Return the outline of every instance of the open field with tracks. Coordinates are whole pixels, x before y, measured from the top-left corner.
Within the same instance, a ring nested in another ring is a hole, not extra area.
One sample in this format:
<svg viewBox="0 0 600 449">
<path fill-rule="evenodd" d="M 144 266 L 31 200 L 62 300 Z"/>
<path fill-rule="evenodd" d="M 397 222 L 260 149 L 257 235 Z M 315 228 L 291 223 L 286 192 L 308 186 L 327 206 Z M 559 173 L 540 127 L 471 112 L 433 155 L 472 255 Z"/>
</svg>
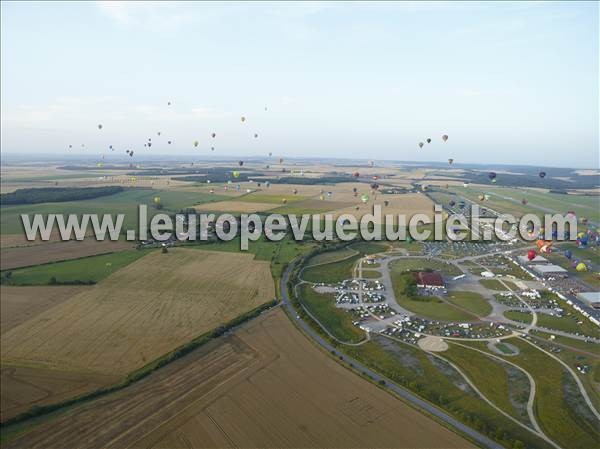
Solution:
<svg viewBox="0 0 600 449">
<path fill-rule="evenodd" d="M 93 448 L 138 447 L 155 448 L 218 447 L 362 447 L 464 448 L 472 446 L 468 442 L 336 363 L 313 346 L 289 321 L 278 308 L 243 326 L 232 335 L 212 342 L 129 388 L 73 409 L 51 421 L 41 424 L 3 447 L 8 448 L 86 447 Z"/>
<path fill-rule="evenodd" d="M 109 241 L 111 240 L 98 241 L 91 237 L 80 241 L 73 240 L 64 242 L 57 242 L 40 245 L 9 248 L 3 248 L 1 252 L 0 263 L 0 269 L 5 270 L 54 262 L 85 257 L 102 254 L 111 253 L 133 248 L 132 242 L 122 241 Z"/>
</svg>

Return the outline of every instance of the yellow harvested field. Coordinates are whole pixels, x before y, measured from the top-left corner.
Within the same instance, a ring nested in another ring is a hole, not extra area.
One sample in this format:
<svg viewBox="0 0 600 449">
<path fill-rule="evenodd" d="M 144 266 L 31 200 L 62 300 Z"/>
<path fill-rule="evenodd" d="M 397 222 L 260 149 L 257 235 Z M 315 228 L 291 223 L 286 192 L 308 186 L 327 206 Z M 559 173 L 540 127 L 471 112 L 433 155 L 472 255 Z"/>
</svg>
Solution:
<svg viewBox="0 0 600 449">
<path fill-rule="evenodd" d="M 17 287 L 0 285 L 0 333 L 2 334 L 34 317 L 43 312 L 61 303 L 74 296 L 78 293 L 86 289 L 88 287 L 65 286 Z"/>
<path fill-rule="evenodd" d="M 332 212 L 333 218 L 336 219 L 343 214 L 350 214 L 354 216 L 359 220 L 365 215 L 373 213 L 373 205 L 377 204 L 381 205 L 382 221 L 384 220 L 386 214 L 392 214 L 395 218 L 394 222 L 397 222 L 397 218 L 398 214 L 405 214 L 407 223 L 414 214 L 424 214 L 433 220 L 434 212 L 434 204 L 426 195 L 419 193 L 410 193 L 412 194 L 389 195 L 377 194 L 377 197 L 364 204 L 356 202 L 356 205 L 336 210 Z M 375 224 L 382 224 L 381 220 L 375 220 Z M 389 201 L 388 207 L 383 204 L 385 200 Z M 355 209 L 358 205 L 358 210 Z"/>
<path fill-rule="evenodd" d="M 193 207 L 198 211 L 203 212 L 219 212 L 242 213 L 252 213 L 266 211 L 279 207 L 281 204 L 271 203 L 258 203 L 232 200 L 230 201 L 224 201 L 204 204 Z"/>
<path fill-rule="evenodd" d="M 471 448 L 472 444 L 336 362 L 317 348 L 295 328 L 281 309 L 273 309 L 236 330 L 235 334 L 220 338 L 193 352 L 126 389 L 80 406 L 34 428 L 29 432 L 4 445 L 4 449 L 15 448 L 85 447 L 89 449 L 104 448 L 218 448 L 241 447 L 286 448 L 314 447 L 331 448 L 393 447 L 438 449 Z"/>
<path fill-rule="evenodd" d="M 231 319 L 274 298 L 275 292 L 268 262 L 254 261 L 252 255 L 173 248 L 166 255 L 154 251 L 115 273 L 105 280 L 5 333 L 1 340 L 2 363 L 33 365 L 68 371 L 82 371 L 106 374 L 124 375 Z"/>
</svg>

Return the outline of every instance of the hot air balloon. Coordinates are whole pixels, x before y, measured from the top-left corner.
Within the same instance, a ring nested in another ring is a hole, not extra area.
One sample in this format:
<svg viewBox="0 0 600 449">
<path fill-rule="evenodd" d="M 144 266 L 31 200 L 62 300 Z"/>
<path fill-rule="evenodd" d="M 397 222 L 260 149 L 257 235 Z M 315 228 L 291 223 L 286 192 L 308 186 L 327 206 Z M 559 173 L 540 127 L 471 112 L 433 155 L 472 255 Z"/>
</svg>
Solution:
<svg viewBox="0 0 600 449">
<path fill-rule="evenodd" d="M 268 155 L 270 158 L 272 156 L 272 152 L 269 152 Z"/>
<path fill-rule="evenodd" d="M 171 145 L 172 141 L 170 140 L 169 139 L 167 143 L 170 145 Z"/>
<path fill-rule="evenodd" d="M 357 188 L 355 187 L 352 189 L 355 194 L 357 192 Z"/>
<path fill-rule="evenodd" d="M 254 138 L 258 138 L 258 134 L 256 132 L 254 135 Z"/>
<path fill-rule="evenodd" d="M 211 137 L 214 138 L 216 137 L 216 133 L 212 132 L 214 133 L 211 133 Z"/>
<path fill-rule="evenodd" d="M 214 151 L 215 149 L 215 147 L 211 147 L 211 151 Z"/>
<path fill-rule="evenodd" d="M 196 139 L 193 143 L 194 147 L 198 147 L 199 143 Z"/>
<path fill-rule="evenodd" d="M 366 194 L 362 194 L 361 196 L 361 200 L 363 203 L 367 203 L 369 199 L 369 196 Z"/>
<path fill-rule="evenodd" d="M 240 172 L 238 171 L 233 171 L 232 174 L 234 178 L 239 178 L 240 174 Z"/>
<path fill-rule="evenodd" d="M 157 196 L 153 198 L 154 205 L 155 204 L 160 204 L 161 200 L 160 197 Z"/>
<path fill-rule="evenodd" d="M 279 163 L 282 164 L 284 160 L 283 158 L 279 158 Z"/>
<path fill-rule="evenodd" d="M 566 250 L 564 253 L 565 257 L 570 260 L 572 257 L 572 252 L 570 250 Z"/>
<path fill-rule="evenodd" d="M 524 198 L 521 200 L 521 201 L 523 205 L 527 205 L 528 204 L 528 200 Z"/>
<path fill-rule="evenodd" d="M 150 147 L 152 146 L 152 143 L 150 142 L 148 142 L 147 146 Z"/>
<path fill-rule="evenodd" d="M 535 259 L 536 255 L 537 255 L 535 250 L 531 249 L 527 252 L 527 257 L 530 261 L 534 259 Z"/>
<path fill-rule="evenodd" d="M 453 165 L 452 164 L 454 160 L 451 158 L 449 158 L 448 161 L 449 165 Z"/>
<path fill-rule="evenodd" d="M 424 143 L 423 142 L 419 142 L 418 145 L 421 149 L 424 145 Z"/>
<path fill-rule="evenodd" d="M 355 210 L 359 211 L 357 210 L 359 210 L 359 206 L 357 204 L 355 207 Z"/>
<path fill-rule="evenodd" d="M 388 207 L 387 206 L 389 205 L 389 201 L 388 200 L 384 200 L 384 206 Z"/>
<path fill-rule="evenodd" d="M 442 139 L 445 143 L 448 139 L 448 135 L 442 135 Z"/>
<path fill-rule="evenodd" d="M 100 131 L 103 127 L 103 125 L 102 124 L 98 124 L 98 128 Z"/>
<path fill-rule="evenodd" d="M 377 183 L 371 183 L 370 186 L 372 190 L 378 190 L 379 186 L 379 184 Z"/>
<path fill-rule="evenodd" d="M 491 181 L 492 180 L 496 179 L 496 175 L 497 176 L 495 172 L 490 172 L 488 173 L 488 177 Z"/>
<path fill-rule="evenodd" d="M 157 135 L 160 136 L 161 134 L 160 130 L 158 133 L 157 131 Z"/>
<path fill-rule="evenodd" d="M 172 102 L 171 104 L 171 101 L 168 101 L 167 105 L 170 106 L 171 106 Z"/>
<path fill-rule="evenodd" d="M 576 267 L 576 271 L 581 272 L 587 271 L 587 267 L 585 263 L 581 262 L 579 263 L 578 263 Z"/>
<path fill-rule="evenodd" d="M 431 138 L 427 138 L 426 140 L 427 144 L 430 144 L 432 140 Z"/>
<path fill-rule="evenodd" d="M 245 122 L 246 121 L 246 117 L 242 116 L 241 118 L 241 122 Z"/>
<path fill-rule="evenodd" d="M 70 150 L 71 148 L 72 150 L 72 144 L 71 144 L 68 146 Z"/>
<path fill-rule="evenodd" d="M 283 198 L 282 201 L 283 204 L 286 204 L 287 203 L 287 199 L 285 198 Z"/>
<path fill-rule="evenodd" d="M 237 162 L 239 163 L 238 164 L 239 166 L 243 166 L 244 162 L 241 160 Z"/>
<path fill-rule="evenodd" d="M 455 206 L 456 202 L 454 200 L 450 200 L 449 203 L 450 206 L 453 207 Z"/>
<path fill-rule="evenodd" d="M 488 193 L 484 194 L 484 198 L 486 201 L 490 199 L 491 198 L 490 194 L 486 194 Z"/>
<path fill-rule="evenodd" d="M 470 183 L 467 182 L 463 183 L 463 187 L 466 188 L 470 187 L 469 186 L 469 184 Z"/>
<path fill-rule="evenodd" d="M 545 178 L 546 176 L 546 172 L 542 171 L 539 172 L 539 177 L 541 178 Z"/>
<path fill-rule="evenodd" d="M 209 189 L 209 193 L 212 194 L 214 194 L 214 189 L 210 188 L 212 189 Z"/>
<path fill-rule="evenodd" d="M 478 196 L 478 197 L 480 201 L 484 201 L 485 197 L 485 196 L 481 194 L 479 195 Z"/>
<path fill-rule="evenodd" d="M 360 175 L 360 173 L 358 172 L 354 172 L 352 176 L 356 178 L 358 178 Z"/>
<path fill-rule="evenodd" d="M 297 189 L 293 189 L 293 191 L 292 191 L 295 196 L 298 192 L 298 190 Z"/>
</svg>

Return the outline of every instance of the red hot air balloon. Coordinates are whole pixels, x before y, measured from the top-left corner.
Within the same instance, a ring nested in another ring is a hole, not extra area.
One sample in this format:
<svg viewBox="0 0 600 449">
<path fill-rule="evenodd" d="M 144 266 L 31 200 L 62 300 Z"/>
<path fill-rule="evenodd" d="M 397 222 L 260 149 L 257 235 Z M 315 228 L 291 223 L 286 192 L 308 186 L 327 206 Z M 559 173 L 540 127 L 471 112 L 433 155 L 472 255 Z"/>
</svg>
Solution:
<svg viewBox="0 0 600 449">
<path fill-rule="evenodd" d="M 537 255 L 535 250 L 532 249 L 528 251 L 527 256 L 528 260 L 532 260 L 535 259 L 536 255 Z"/>
</svg>

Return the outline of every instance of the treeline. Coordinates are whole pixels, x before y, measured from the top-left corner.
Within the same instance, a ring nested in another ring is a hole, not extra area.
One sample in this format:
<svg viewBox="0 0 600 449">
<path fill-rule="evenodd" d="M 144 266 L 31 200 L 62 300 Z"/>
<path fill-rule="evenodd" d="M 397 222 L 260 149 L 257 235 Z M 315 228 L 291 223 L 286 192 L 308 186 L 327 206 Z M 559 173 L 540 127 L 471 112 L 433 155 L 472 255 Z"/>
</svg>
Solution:
<svg viewBox="0 0 600 449">
<path fill-rule="evenodd" d="M 107 186 L 103 187 L 70 188 L 64 187 L 34 188 L 21 189 L 0 195 L 0 203 L 3 205 L 11 205 L 34 204 L 50 202 L 61 202 L 90 199 L 116 194 L 126 190 L 121 186 Z"/>
<path fill-rule="evenodd" d="M 351 182 L 358 182 L 356 179 L 350 176 L 328 176 L 315 178 L 307 177 L 301 177 L 289 176 L 287 177 L 269 179 L 264 178 L 266 182 L 267 180 L 273 184 L 288 184 L 307 185 L 330 184 L 342 183 Z"/>
<path fill-rule="evenodd" d="M 50 413 L 59 409 L 72 406 L 121 390 L 138 381 L 146 377 L 158 369 L 188 354 L 212 340 L 221 336 L 230 330 L 258 316 L 262 313 L 278 304 L 278 300 L 275 299 L 255 308 L 212 330 L 195 338 L 187 343 L 131 373 L 120 383 L 110 386 L 98 389 L 84 395 L 53 404 L 32 407 L 27 411 L 0 423 L 0 428 L 5 428 L 8 426 L 33 418 Z"/>
</svg>

